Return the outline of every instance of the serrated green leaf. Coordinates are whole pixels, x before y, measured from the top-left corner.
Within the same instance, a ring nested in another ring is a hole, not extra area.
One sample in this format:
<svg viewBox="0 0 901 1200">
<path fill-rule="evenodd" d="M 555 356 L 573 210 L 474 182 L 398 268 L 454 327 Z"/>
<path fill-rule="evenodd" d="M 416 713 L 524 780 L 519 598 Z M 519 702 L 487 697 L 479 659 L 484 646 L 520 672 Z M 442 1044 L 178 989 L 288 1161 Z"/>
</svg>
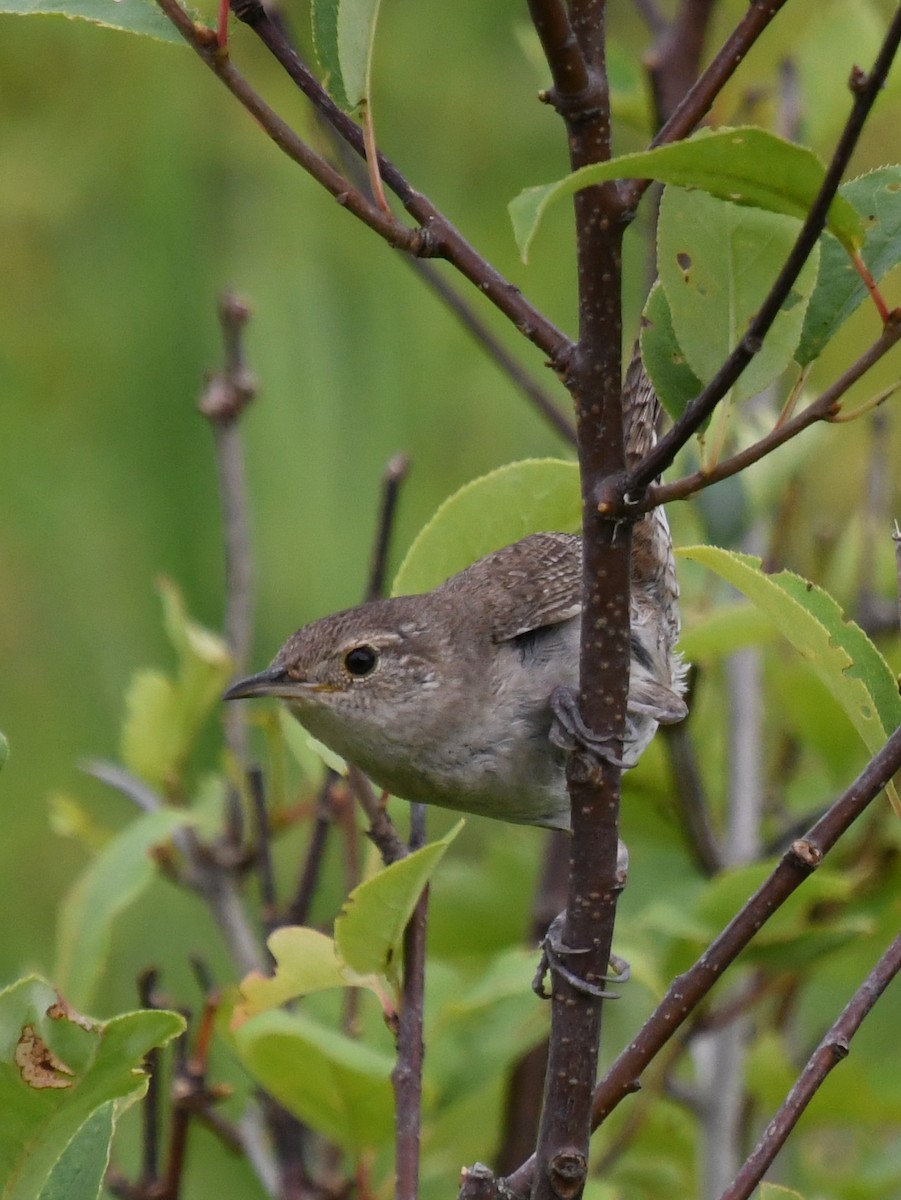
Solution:
<svg viewBox="0 0 901 1200">
<path fill-rule="evenodd" d="M 323 72 L 324 80 L 336 102 L 347 111 L 352 111 L 370 97 L 372 61 L 380 0 L 312 0 L 312 24 L 316 54 Z"/>
<path fill-rule="evenodd" d="M 817 358 L 836 332 L 867 297 L 867 289 L 841 245 L 828 233 L 822 237 L 819 278 L 807 311 L 796 360 L 802 367 Z M 841 186 L 838 194 L 855 206 L 866 231 L 861 256 L 876 282 L 901 260 L 901 166 L 894 165 L 879 168 Z"/>
<path fill-rule="evenodd" d="M 706 566 L 733 585 L 767 615 L 809 663 L 845 712 L 870 753 L 875 753 L 901 723 L 901 698 L 895 678 L 880 652 L 855 622 L 846 619 L 836 601 L 821 589 L 788 571 L 766 576 L 758 559 L 713 547 L 692 547 L 680 550 L 678 554 Z"/>
<path fill-rule="evenodd" d="M 254 972 L 244 977 L 240 985 L 241 1001 L 234 1010 L 232 1027 L 236 1028 L 251 1017 L 313 992 L 339 987 L 363 987 L 372 990 L 380 1000 L 384 999 L 384 983 L 378 975 L 360 975 L 351 970 L 338 954 L 334 940 L 313 928 L 286 926 L 274 932 L 267 943 L 276 965 L 274 973 L 270 978 Z"/>
<path fill-rule="evenodd" d="M 535 532 L 550 531 L 572 532 L 580 529 L 581 517 L 578 464 L 555 459 L 533 459 L 509 464 L 468 483 L 444 502 L 414 540 L 394 580 L 392 595 L 411 594 L 428 591 L 483 556 Z"/>
<path fill-rule="evenodd" d="M 300 1014 L 272 1011 L 256 1016 L 233 1033 L 234 1045 L 245 1068 L 271 1094 L 310 1127 L 353 1153 L 389 1144 L 392 1137 L 394 1110 L 390 1076 L 394 1065 L 391 1057 Z"/>
<path fill-rule="evenodd" d="M 658 279 L 652 288 L 644 309 L 640 338 L 642 361 L 665 412 L 674 422 L 680 417 L 690 401 L 701 392 L 703 385 L 689 365 L 676 336 L 666 293 Z"/>
<path fill-rule="evenodd" d="M 0 14 L 21 15 L 53 15 L 82 20 L 101 26 L 150 37 L 157 40 L 186 46 L 184 39 L 152 0 L 0 0 Z"/>
<path fill-rule="evenodd" d="M 120 913 L 137 899 L 154 878 L 156 868 L 150 856 L 151 849 L 169 840 L 175 830 L 189 823 L 191 818 L 184 812 L 173 809 L 165 809 L 140 816 L 109 842 L 67 893 L 60 908 L 57 935 L 57 960 L 54 976 L 64 993 L 80 1005 L 90 1005 L 106 962 L 113 923 Z"/>
<path fill-rule="evenodd" d="M 59 1000 L 57 992 L 41 979 L 29 976 L 0 993 L 0 1110 L 5 1115 L 0 1125 L 0 1200 L 45 1200 L 44 1190 L 67 1150 L 92 1117 L 111 1102 L 132 1099 L 144 1093 L 147 1078 L 140 1069 L 145 1053 L 182 1032 L 186 1024 L 179 1014 L 164 1011 L 132 1012 L 101 1024 L 84 1017 Z M 98 1129 L 91 1129 L 95 1153 Z M 67 1195 L 81 1199 L 80 1193 L 70 1191 Z"/>
<path fill-rule="evenodd" d="M 397 954 L 404 932 L 420 895 L 447 849 L 465 824 L 460 820 L 445 837 L 418 850 L 401 860 L 387 867 L 352 891 L 335 923 L 335 940 L 340 957 L 354 971 L 362 975 L 390 975 L 396 972 Z"/>
<path fill-rule="evenodd" d="M 796 239 L 799 224 L 793 217 L 727 202 L 699 192 L 667 186 L 662 197 L 658 229 L 658 269 L 671 314 L 674 336 L 690 370 L 706 385 L 716 375 L 726 358 L 742 339 L 777 276 Z M 817 248 L 807 261 L 763 343 L 733 387 L 730 395 L 736 403 L 759 393 L 791 364 L 800 338 L 807 306 L 816 283 L 819 252 Z"/>
<path fill-rule="evenodd" d="M 681 142 L 583 167 L 554 183 L 524 190 L 508 205 L 516 239 L 523 261 L 527 261 L 529 246 L 549 205 L 590 185 L 623 178 L 644 178 L 701 190 L 719 198 L 804 219 L 824 179 L 824 167 L 812 151 L 753 126 L 714 131 L 703 130 Z M 849 251 L 856 250 L 863 242 L 863 226 L 851 203 L 838 195 L 829 208 L 828 227 Z"/>
</svg>

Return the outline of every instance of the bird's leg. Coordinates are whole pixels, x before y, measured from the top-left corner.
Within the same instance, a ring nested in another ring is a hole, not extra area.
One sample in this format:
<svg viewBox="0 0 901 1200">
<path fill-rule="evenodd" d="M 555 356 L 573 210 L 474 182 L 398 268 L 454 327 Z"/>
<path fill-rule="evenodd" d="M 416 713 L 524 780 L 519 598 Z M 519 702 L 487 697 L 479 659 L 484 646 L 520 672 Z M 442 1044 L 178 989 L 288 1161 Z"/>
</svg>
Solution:
<svg viewBox="0 0 901 1200">
<path fill-rule="evenodd" d="M 588 953 L 587 948 L 575 948 L 565 945 L 560 938 L 566 915 L 564 911 L 553 921 L 541 943 L 541 958 L 532 986 L 537 995 L 543 999 L 550 999 L 550 994 L 545 988 L 544 980 L 549 970 L 565 979 L 574 990 L 601 1000 L 620 998 L 620 994 L 607 991 L 604 985 L 608 983 L 626 983 L 631 973 L 629 962 L 611 953 L 609 964 L 614 973 L 597 977 L 597 981 L 584 979 L 566 967 L 563 958 Z"/>
<path fill-rule="evenodd" d="M 611 750 L 611 743 L 615 740 L 608 735 L 599 735 L 589 728 L 583 720 L 579 711 L 577 694 L 573 688 L 559 684 L 550 695 L 550 704 L 554 718 L 549 735 L 552 744 L 565 752 L 584 751 L 611 765 L 624 769 L 627 764 Z"/>
<path fill-rule="evenodd" d="M 575 990 L 599 999 L 620 999 L 619 993 L 608 992 L 603 985 L 607 983 L 626 983 L 630 977 L 631 969 L 627 961 L 613 954 L 609 955 L 609 964 L 614 974 L 599 977 L 597 981 L 586 981 L 574 973 L 564 964 L 563 959 L 570 956 L 588 953 L 586 948 L 576 948 L 565 945 L 560 939 L 566 916 L 565 910 L 557 916 L 549 927 L 541 945 L 541 958 L 532 986 L 537 995 L 544 1000 L 550 998 L 550 993 L 545 990 L 544 981 L 549 970 L 562 976 Z M 616 879 L 617 887 L 620 891 L 625 885 L 628 872 L 628 850 L 623 840 L 618 840 Z"/>
</svg>

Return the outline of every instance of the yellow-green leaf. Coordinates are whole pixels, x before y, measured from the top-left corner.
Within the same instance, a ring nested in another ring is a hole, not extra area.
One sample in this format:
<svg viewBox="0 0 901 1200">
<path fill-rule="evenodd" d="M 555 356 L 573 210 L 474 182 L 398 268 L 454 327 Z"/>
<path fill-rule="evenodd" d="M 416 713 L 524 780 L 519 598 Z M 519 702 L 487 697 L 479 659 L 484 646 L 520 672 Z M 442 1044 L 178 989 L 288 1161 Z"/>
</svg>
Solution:
<svg viewBox="0 0 901 1200">
<path fill-rule="evenodd" d="M 362 975 L 375 973 L 381 975 L 393 974 L 396 970 L 397 954 L 405 928 L 421 893 L 447 849 L 463 827 L 461 820 L 445 837 L 390 865 L 352 891 L 335 923 L 335 941 L 342 960 L 353 970 Z"/>
<path fill-rule="evenodd" d="M 548 207 L 556 201 L 592 185 L 623 178 L 650 179 L 705 191 L 724 199 L 804 219 L 813 202 L 826 174 L 822 164 L 812 151 L 751 126 L 712 131 L 704 130 L 681 142 L 583 167 L 554 183 L 526 189 L 510 203 L 509 209 L 516 239 L 523 261 L 527 261 L 529 246 Z M 850 253 L 863 243 L 863 224 L 851 203 L 837 195 L 829 208 L 828 227 Z"/>
<path fill-rule="evenodd" d="M 416 537 L 397 574 L 392 589 L 394 595 L 427 592 L 483 556 L 533 533 L 547 531 L 574 532 L 580 528 L 581 516 L 578 468 L 576 463 L 553 459 L 531 459 L 506 465 L 468 483 L 446 500 Z"/>
<path fill-rule="evenodd" d="M 709 546 L 684 547 L 678 554 L 708 567 L 730 583 L 768 616 L 806 660 L 841 706 L 871 754 L 879 750 L 892 732 L 901 724 L 901 702 L 897 681 L 881 653 L 856 623 L 845 618 L 836 601 L 820 588 L 787 570 L 771 576 L 763 573 L 759 559 Z"/>
</svg>

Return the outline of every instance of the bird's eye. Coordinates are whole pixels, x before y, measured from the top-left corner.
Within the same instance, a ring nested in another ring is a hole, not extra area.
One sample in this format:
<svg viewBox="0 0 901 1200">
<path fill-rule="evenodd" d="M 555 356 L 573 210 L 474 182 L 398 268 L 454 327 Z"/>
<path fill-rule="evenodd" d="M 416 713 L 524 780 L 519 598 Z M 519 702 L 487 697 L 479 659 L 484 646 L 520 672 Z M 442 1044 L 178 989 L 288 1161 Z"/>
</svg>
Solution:
<svg viewBox="0 0 901 1200">
<path fill-rule="evenodd" d="M 371 645 L 365 644 L 353 648 L 345 655 L 344 664 L 348 672 L 355 677 L 362 678 L 372 673 L 378 663 L 379 657 L 378 652 Z"/>
</svg>

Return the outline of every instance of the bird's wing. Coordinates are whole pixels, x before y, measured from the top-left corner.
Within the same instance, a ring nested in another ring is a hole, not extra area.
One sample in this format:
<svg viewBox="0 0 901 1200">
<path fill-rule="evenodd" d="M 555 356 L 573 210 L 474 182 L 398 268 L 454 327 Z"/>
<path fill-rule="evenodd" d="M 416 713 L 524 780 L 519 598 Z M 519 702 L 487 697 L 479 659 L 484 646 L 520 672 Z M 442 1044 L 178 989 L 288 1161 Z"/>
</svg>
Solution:
<svg viewBox="0 0 901 1200">
<path fill-rule="evenodd" d="M 539 628 L 560 623 L 578 614 L 581 608 L 581 538 L 563 533 L 538 533 L 503 548 L 481 559 L 442 586 L 449 590 L 464 589 L 472 603 L 487 613 L 493 642 L 504 642 Z"/>
</svg>

